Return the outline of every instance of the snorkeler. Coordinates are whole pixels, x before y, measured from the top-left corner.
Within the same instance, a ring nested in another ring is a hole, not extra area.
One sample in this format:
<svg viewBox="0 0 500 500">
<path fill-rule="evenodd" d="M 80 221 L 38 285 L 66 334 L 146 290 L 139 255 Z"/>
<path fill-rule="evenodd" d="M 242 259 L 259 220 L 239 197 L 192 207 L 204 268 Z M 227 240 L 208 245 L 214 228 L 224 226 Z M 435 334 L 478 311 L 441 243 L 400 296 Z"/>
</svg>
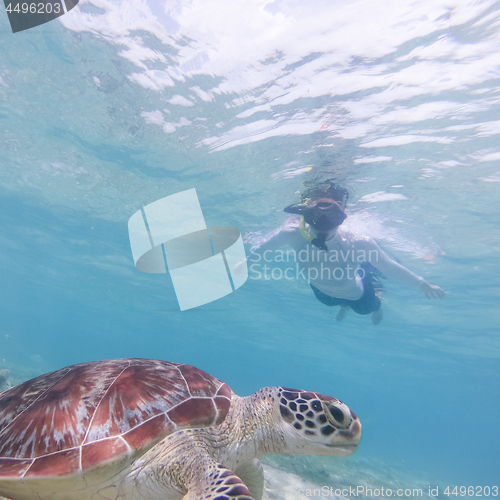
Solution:
<svg viewBox="0 0 500 500">
<path fill-rule="evenodd" d="M 388 257 L 372 238 L 356 234 L 341 225 L 347 217 L 344 211 L 349 192 L 328 181 L 325 188 L 312 190 L 307 196 L 303 195 L 301 203 L 288 206 L 283 210 L 287 213 L 300 215 L 300 223 L 287 225 L 274 232 L 267 240 L 252 249 L 248 260 L 252 261 L 252 255 L 263 256 L 288 244 L 294 249 L 298 265 L 303 271 L 317 299 L 327 306 L 341 306 L 336 319 L 343 320 L 349 308 L 361 315 L 372 314 L 372 322 L 377 325 L 382 319 L 380 292 L 381 287 L 375 275 L 375 269 L 388 278 L 399 280 L 411 286 L 419 288 L 428 298 L 443 298 L 446 294 L 440 287 L 430 284 L 403 266 Z"/>
</svg>

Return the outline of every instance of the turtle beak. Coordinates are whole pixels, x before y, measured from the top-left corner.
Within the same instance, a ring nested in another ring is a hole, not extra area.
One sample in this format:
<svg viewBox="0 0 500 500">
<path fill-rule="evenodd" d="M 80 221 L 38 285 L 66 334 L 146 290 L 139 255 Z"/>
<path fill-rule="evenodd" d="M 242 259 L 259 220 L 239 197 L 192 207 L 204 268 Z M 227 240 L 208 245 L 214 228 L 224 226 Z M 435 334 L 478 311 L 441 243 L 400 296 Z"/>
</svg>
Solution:
<svg viewBox="0 0 500 500">
<path fill-rule="evenodd" d="M 340 456 L 349 456 L 355 452 L 361 440 L 361 425 L 358 418 L 347 406 L 340 402 L 327 402 L 325 406 L 331 419 L 330 423 L 337 430 L 332 434 L 330 442 L 325 445 L 332 450 L 332 454 Z"/>
<path fill-rule="evenodd" d="M 332 435 L 331 442 L 326 444 L 327 447 L 332 449 L 333 454 L 339 456 L 347 456 L 351 455 L 356 451 L 361 439 L 361 425 L 358 419 L 352 421 L 351 425 L 346 429 L 340 429 Z"/>
</svg>

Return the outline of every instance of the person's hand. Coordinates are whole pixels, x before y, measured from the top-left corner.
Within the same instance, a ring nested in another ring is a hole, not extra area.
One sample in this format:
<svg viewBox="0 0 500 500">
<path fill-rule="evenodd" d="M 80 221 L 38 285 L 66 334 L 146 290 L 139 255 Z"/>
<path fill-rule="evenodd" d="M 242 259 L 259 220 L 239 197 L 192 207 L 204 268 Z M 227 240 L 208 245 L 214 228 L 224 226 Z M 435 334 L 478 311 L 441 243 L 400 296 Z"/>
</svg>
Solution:
<svg viewBox="0 0 500 500">
<path fill-rule="evenodd" d="M 233 273 L 237 275 L 243 275 L 245 271 L 246 268 L 247 270 L 247 261 L 246 259 L 237 263 L 233 268 Z"/>
<path fill-rule="evenodd" d="M 421 291 L 425 294 L 428 299 L 435 298 L 439 298 L 441 299 L 445 297 L 446 293 L 438 286 L 432 285 L 424 281 L 419 287 Z"/>
</svg>

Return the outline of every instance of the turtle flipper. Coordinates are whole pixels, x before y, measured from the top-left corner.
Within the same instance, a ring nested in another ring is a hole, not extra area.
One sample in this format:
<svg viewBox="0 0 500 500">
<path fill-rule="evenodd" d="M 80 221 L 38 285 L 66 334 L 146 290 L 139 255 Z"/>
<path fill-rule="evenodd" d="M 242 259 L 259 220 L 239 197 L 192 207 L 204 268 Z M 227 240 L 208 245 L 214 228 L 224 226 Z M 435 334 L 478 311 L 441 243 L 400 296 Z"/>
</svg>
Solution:
<svg viewBox="0 0 500 500">
<path fill-rule="evenodd" d="M 234 471 L 241 478 L 250 491 L 254 500 L 261 500 L 263 495 L 264 485 L 264 474 L 262 466 L 257 458 L 252 461 L 241 465 Z"/>
<path fill-rule="evenodd" d="M 250 491 L 242 480 L 233 472 L 225 467 L 214 462 L 213 465 L 207 473 L 205 488 L 202 490 L 199 488 L 189 489 L 187 494 L 183 498 L 183 500 L 255 500 L 251 495 Z"/>
</svg>

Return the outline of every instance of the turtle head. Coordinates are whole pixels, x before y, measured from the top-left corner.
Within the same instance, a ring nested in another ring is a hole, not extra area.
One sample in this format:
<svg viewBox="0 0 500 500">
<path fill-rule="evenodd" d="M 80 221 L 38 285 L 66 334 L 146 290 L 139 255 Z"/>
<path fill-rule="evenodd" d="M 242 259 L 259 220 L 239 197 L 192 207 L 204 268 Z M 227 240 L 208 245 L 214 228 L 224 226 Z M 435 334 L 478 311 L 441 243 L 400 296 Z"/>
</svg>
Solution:
<svg viewBox="0 0 500 500">
<path fill-rule="evenodd" d="M 335 398 L 318 393 L 279 387 L 279 411 L 285 432 L 285 438 L 287 449 L 281 453 L 292 454 L 349 456 L 356 450 L 361 438 L 361 425 L 357 416 L 342 402 Z"/>
</svg>

